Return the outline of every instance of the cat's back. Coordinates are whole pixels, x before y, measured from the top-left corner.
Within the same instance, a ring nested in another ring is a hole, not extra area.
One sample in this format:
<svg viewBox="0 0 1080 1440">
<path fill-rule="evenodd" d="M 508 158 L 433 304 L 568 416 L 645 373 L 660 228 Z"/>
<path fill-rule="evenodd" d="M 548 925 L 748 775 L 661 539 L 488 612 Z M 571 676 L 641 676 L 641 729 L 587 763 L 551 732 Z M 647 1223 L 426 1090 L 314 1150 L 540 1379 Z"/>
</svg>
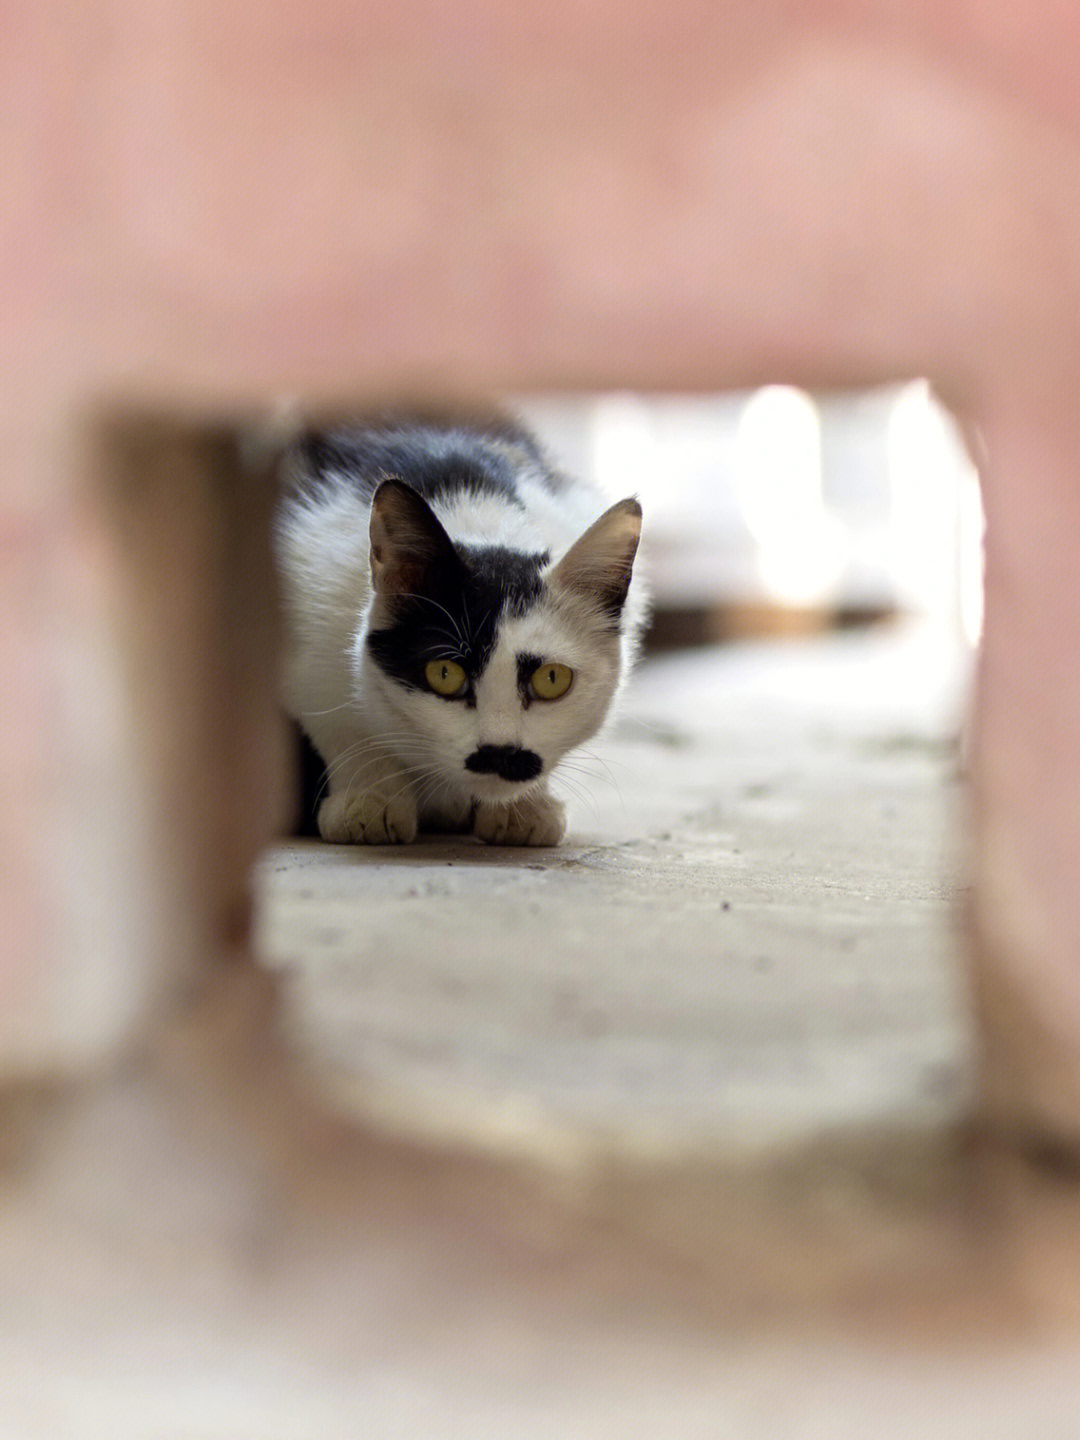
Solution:
<svg viewBox="0 0 1080 1440">
<path fill-rule="evenodd" d="M 533 436 L 508 420 L 484 422 L 403 420 L 309 433 L 296 446 L 296 478 L 312 499 L 325 489 L 346 486 L 368 502 L 382 479 L 397 478 L 411 486 L 433 506 L 464 493 L 516 501 L 522 481 L 537 481 L 555 491 L 561 487 L 562 478 L 548 465 Z"/>
<path fill-rule="evenodd" d="M 393 420 L 385 423 L 327 430 L 305 435 L 294 448 L 289 460 L 286 511 L 290 523 L 308 532 L 319 522 L 342 526 L 353 533 L 360 524 L 366 562 L 366 525 L 372 497 L 382 480 L 397 477 L 426 499 L 454 541 L 469 544 L 489 544 L 533 553 L 558 551 L 597 513 L 601 498 L 590 487 L 569 478 L 550 462 L 533 436 L 514 422 L 501 418 L 488 421 Z"/>
</svg>

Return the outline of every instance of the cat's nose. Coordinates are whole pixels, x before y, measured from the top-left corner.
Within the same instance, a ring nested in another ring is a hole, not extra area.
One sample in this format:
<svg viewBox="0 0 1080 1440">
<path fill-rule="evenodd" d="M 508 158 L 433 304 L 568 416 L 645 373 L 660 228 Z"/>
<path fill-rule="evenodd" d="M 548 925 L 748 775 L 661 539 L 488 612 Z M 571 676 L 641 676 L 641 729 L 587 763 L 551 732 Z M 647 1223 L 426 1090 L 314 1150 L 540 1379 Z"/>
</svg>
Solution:
<svg viewBox="0 0 1080 1440">
<path fill-rule="evenodd" d="M 535 752 L 515 745 L 482 745 L 465 759 L 465 768 L 473 773 L 492 774 L 509 781 L 528 781 L 541 774 L 543 761 Z"/>
</svg>

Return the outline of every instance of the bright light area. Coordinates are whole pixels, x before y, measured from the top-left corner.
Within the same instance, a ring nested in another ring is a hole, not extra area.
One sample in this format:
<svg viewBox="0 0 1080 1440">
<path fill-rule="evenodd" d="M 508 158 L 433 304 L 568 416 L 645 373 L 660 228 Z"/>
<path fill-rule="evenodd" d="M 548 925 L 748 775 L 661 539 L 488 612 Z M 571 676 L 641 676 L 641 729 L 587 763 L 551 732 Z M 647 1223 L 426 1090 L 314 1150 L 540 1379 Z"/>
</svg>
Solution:
<svg viewBox="0 0 1080 1440">
<path fill-rule="evenodd" d="M 821 480 L 821 429 L 818 408 L 809 394 L 790 387 L 772 386 L 756 391 L 745 404 L 737 430 L 735 481 L 744 519 L 757 544 L 760 577 L 769 597 L 786 604 L 814 604 L 833 599 L 847 560 L 848 543 L 844 528 L 824 507 Z"/>
<path fill-rule="evenodd" d="M 948 610 L 956 605 L 959 484 L 958 459 L 946 415 L 936 403 L 927 382 L 920 380 L 902 388 L 894 402 L 888 423 L 887 450 L 891 503 L 892 572 L 902 601 L 909 607 L 931 611 Z"/>
<path fill-rule="evenodd" d="M 593 418 L 592 463 L 596 480 L 613 500 L 627 494 L 636 495 L 645 509 L 653 512 L 671 498 L 672 481 L 670 457 L 662 454 L 657 442 L 655 418 L 651 404 L 634 396 L 617 394 L 596 400 Z"/>
<path fill-rule="evenodd" d="M 932 622 L 941 644 L 971 651 L 981 639 L 983 518 L 978 477 L 957 425 L 924 379 L 896 386 L 817 396 L 787 385 L 701 397 L 613 394 L 529 403 L 523 409 L 569 472 L 589 475 L 612 500 L 636 493 L 646 513 L 642 562 L 660 606 L 693 608 L 770 602 L 782 606 L 884 613 L 896 609 Z"/>
<path fill-rule="evenodd" d="M 984 589 L 984 554 L 985 520 L 978 477 L 972 465 L 969 475 L 963 478 L 960 493 L 960 592 L 959 596 L 961 625 L 965 639 L 971 648 L 977 648 L 981 640 L 983 627 Z"/>
</svg>

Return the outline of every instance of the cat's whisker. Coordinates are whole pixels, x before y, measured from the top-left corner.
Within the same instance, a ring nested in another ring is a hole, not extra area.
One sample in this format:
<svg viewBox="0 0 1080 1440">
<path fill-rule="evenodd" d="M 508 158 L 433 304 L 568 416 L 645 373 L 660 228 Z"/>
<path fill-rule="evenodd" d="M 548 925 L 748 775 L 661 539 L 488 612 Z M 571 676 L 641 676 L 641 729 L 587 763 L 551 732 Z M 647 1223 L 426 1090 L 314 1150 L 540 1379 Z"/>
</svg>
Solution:
<svg viewBox="0 0 1080 1440">
<path fill-rule="evenodd" d="M 403 749 L 429 749 L 425 742 L 409 732 L 402 732 L 386 737 L 368 737 L 354 743 L 338 757 L 331 769 L 336 768 L 342 761 L 353 758 L 359 754 L 375 749 L 393 751 L 398 748 Z"/>
<path fill-rule="evenodd" d="M 447 618 L 457 639 L 464 645 L 466 638 L 455 616 L 444 606 L 431 596 L 412 592 L 398 592 L 400 598 L 411 599 L 428 604 L 441 611 Z"/>
<path fill-rule="evenodd" d="M 600 808 L 596 799 L 585 785 L 564 776 L 562 781 L 567 791 L 589 807 L 598 823 L 600 819 Z"/>
<path fill-rule="evenodd" d="M 579 778 L 579 783 L 585 784 L 587 782 L 601 780 L 612 787 L 619 801 L 621 808 L 625 811 L 627 807 L 625 798 L 618 784 L 608 777 L 591 772 L 583 766 L 571 763 L 567 768 Z"/>
<path fill-rule="evenodd" d="M 308 719 L 322 717 L 350 708 L 356 708 L 355 702 L 351 697 L 337 705 L 320 710 L 306 710 L 298 717 L 301 724 Z"/>
<path fill-rule="evenodd" d="M 429 778 L 417 798 L 418 810 L 426 806 L 435 809 L 451 794 L 451 781 L 440 771 Z"/>
<path fill-rule="evenodd" d="M 314 797 L 316 807 L 323 797 L 331 788 L 331 782 L 337 774 L 363 751 L 364 742 L 357 742 L 335 761 L 333 765 L 328 766 Z"/>
<path fill-rule="evenodd" d="M 338 757 L 333 764 L 327 767 L 325 778 L 319 788 L 318 799 L 325 789 L 330 786 L 332 779 L 337 775 L 348 765 L 358 760 L 370 750 L 377 749 L 386 750 L 391 742 L 378 739 L 369 739 L 356 742 Z"/>
<path fill-rule="evenodd" d="M 572 759 L 560 761 L 560 769 L 569 769 L 574 770 L 592 780 L 605 784 L 617 793 L 621 793 L 619 784 L 616 778 L 603 770 L 593 768 L 594 762 L 585 757 L 581 760 Z"/>
<path fill-rule="evenodd" d="M 388 809 L 402 794 L 418 785 L 422 785 L 426 781 L 433 781 L 438 779 L 442 773 L 440 767 L 432 766 L 413 774 L 385 801 Z M 420 800 L 416 797 L 417 811 L 420 807 Z"/>
<path fill-rule="evenodd" d="M 600 818 L 600 811 L 595 799 L 584 785 L 575 780 L 571 780 L 565 773 L 557 772 L 552 776 L 552 787 L 561 786 L 570 796 L 590 806 L 598 823 Z"/>
<path fill-rule="evenodd" d="M 492 607 L 489 606 L 485 611 L 483 616 L 478 624 L 472 627 L 473 632 L 482 631 L 483 627 L 487 624 L 492 614 Z"/>
<path fill-rule="evenodd" d="M 399 752 L 411 749 L 426 759 L 431 748 L 416 741 L 398 739 L 391 741 L 380 738 L 372 738 L 358 742 L 337 759 L 332 767 L 328 767 L 326 776 L 316 795 L 316 805 L 328 788 L 338 790 L 332 783 L 348 765 L 355 767 L 350 775 L 346 791 L 346 801 L 350 799 L 357 782 L 373 766 L 398 757 Z M 369 754 L 370 750 L 378 753 Z"/>
<path fill-rule="evenodd" d="M 680 743 L 690 738 L 689 732 L 682 732 L 675 729 L 671 723 L 646 719 L 640 716 L 621 716 L 618 721 L 617 730 L 633 739 L 634 732 L 644 732 L 645 738 L 658 740 L 663 744 Z"/>
<path fill-rule="evenodd" d="M 379 764 L 391 766 L 398 771 L 409 771 L 415 764 L 430 760 L 430 747 L 419 745 L 411 746 L 407 743 L 396 742 L 392 747 L 375 743 L 350 757 L 350 763 L 359 765 L 360 772 Z M 411 758 L 401 752 L 413 751 Z"/>
<path fill-rule="evenodd" d="M 616 794 L 625 808 L 625 799 L 617 778 L 605 771 L 598 772 L 588 767 L 599 762 L 596 757 L 585 756 L 580 759 L 576 758 L 565 759 L 561 762 L 560 767 L 574 771 L 588 779 L 604 783 L 609 786 Z"/>
<path fill-rule="evenodd" d="M 610 772 L 612 767 L 617 767 L 631 773 L 635 773 L 635 768 L 629 762 L 610 755 L 603 755 L 582 745 L 575 748 L 574 755 L 586 758 Z"/>
</svg>

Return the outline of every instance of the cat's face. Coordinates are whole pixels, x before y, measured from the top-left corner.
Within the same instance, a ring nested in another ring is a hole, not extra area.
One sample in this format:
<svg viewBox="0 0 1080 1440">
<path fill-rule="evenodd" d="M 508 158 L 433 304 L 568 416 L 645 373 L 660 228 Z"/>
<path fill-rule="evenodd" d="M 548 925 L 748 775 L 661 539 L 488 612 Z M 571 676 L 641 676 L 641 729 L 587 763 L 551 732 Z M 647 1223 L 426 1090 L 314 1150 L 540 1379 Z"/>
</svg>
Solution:
<svg viewBox="0 0 1080 1440">
<path fill-rule="evenodd" d="M 368 651 L 364 684 L 379 697 L 397 753 L 410 769 L 460 795 L 491 802 L 507 802 L 528 792 L 572 749 L 597 733 L 618 685 L 620 666 L 619 635 L 576 629 L 547 586 L 525 616 L 503 612 L 478 644 L 449 643 L 440 627 L 423 628 L 399 654 L 390 673 Z"/>
<path fill-rule="evenodd" d="M 442 797 L 508 803 L 536 788 L 566 754 L 595 734 L 604 720 L 620 679 L 622 648 L 620 625 L 641 515 L 632 501 L 613 508 L 553 567 L 547 557 L 494 548 L 454 547 L 426 504 L 405 487 L 390 482 L 379 489 L 372 515 L 372 562 L 375 592 L 368 624 L 355 660 L 366 704 L 378 706 L 388 742 L 415 777 L 420 796 L 437 804 Z"/>
</svg>

